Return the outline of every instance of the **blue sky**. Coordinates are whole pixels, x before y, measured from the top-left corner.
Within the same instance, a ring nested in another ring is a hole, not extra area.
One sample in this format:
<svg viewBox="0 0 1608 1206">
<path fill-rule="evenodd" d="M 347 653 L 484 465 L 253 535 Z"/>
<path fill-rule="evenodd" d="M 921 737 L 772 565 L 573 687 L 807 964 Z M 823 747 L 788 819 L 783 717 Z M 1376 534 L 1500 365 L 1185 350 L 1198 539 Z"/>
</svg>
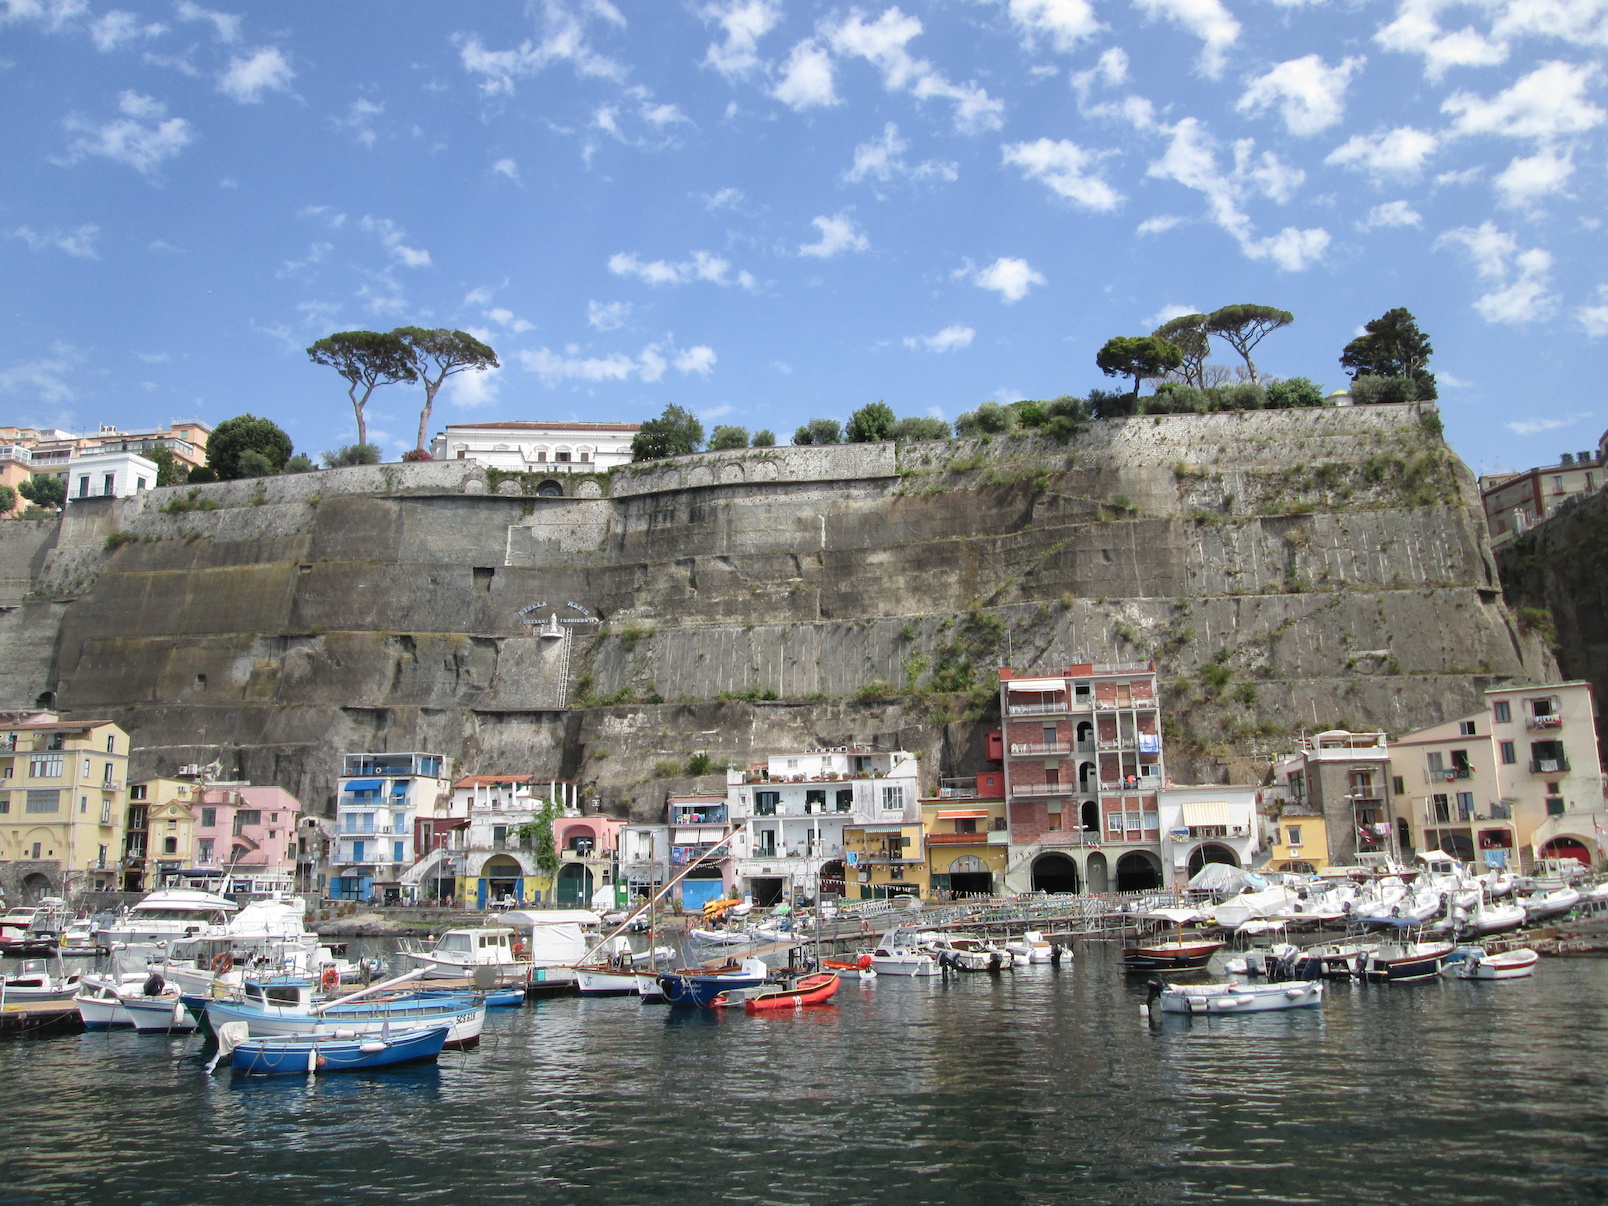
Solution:
<svg viewBox="0 0 1608 1206">
<path fill-rule="evenodd" d="M 990 398 L 1051 397 L 1104 385 L 1093 356 L 1110 335 L 1143 333 L 1170 314 L 1251 300 L 1292 310 L 1297 321 L 1258 349 L 1262 371 L 1343 385 L 1337 354 L 1361 323 L 1396 305 L 1411 308 L 1433 340 L 1449 439 L 1475 468 L 1522 467 L 1594 445 L 1608 420 L 1600 383 L 1608 339 L 1608 265 L 1603 256 L 1608 0 L 921 0 L 853 5 L 774 0 L 558 0 L 519 4 L 95 4 L 79 0 L 0 0 L 0 93 L 8 119 L 0 224 L 7 321 L 0 330 L 0 420 L 86 428 L 265 413 L 311 454 L 355 438 L 342 383 L 300 350 L 332 330 L 409 324 L 469 328 L 495 346 L 504 368 L 444 390 L 431 426 L 464 419 L 642 420 L 674 401 L 716 421 L 779 432 L 882 398 L 899 413 L 953 416 Z M 371 402 L 371 434 L 393 455 L 412 443 L 422 391 L 391 386 Z"/>
</svg>

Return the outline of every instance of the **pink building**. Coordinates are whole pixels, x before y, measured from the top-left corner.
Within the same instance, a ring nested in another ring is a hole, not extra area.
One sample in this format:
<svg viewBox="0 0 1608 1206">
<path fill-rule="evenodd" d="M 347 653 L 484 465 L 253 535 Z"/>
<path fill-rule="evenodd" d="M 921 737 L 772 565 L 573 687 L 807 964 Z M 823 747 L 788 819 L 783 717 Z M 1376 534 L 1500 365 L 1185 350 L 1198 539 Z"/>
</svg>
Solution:
<svg viewBox="0 0 1608 1206">
<path fill-rule="evenodd" d="M 598 889 L 615 884 L 615 858 L 623 821 L 597 815 L 564 815 L 553 820 L 554 843 L 561 862 L 554 886 L 555 900 L 561 905 L 589 907 Z"/>
<path fill-rule="evenodd" d="M 297 868 L 297 823 L 303 808 L 296 798 L 280 787 L 229 784 L 203 788 L 199 802 L 192 807 L 197 819 L 194 831 L 194 864 L 197 871 L 216 871 L 231 877 L 260 876 L 292 878 Z"/>
</svg>

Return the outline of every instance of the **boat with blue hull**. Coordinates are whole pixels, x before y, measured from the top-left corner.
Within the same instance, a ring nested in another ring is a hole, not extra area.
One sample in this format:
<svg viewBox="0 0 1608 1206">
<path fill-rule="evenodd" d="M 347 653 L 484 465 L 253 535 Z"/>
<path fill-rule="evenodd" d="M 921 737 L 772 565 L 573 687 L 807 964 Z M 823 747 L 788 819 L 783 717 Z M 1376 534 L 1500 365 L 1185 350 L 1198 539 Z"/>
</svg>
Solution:
<svg viewBox="0 0 1608 1206">
<path fill-rule="evenodd" d="M 765 982 L 770 969 L 758 958 L 749 958 L 714 968 L 690 968 L 660 973 L 657 978 L 667 1004 L 674 1006 L 711 1007 L 718 995 L 729 990 L 757 988 Z"/>
<path fill-rule="evenodd" d="M 326 1035 L 245 1037 L 228 1054 L 233 1071 L 244 1074 L 320 1074 L 361 1071 L 436 1059 L 444 1048 L 449 1032 L 449 1026 L 423 1027 L 377 1035 L 359 1035 L 344 1031 Z"/>
<path fill-rule="evenodd" d="M 225 1023 L 245 1022 L 252 1036 L 328 1034 L 337 1030 L 351 1030 L 365 1037 L 386 1030 L 442 1025 L 449 1027 L 447 1047 L 467 1047 L 479 1042 L 487 1009 L 485 1001 L 471 995 L 430 995 L 414 992 L 379 996 L 395 984 L 378 985 L 343 998 L 316 1002 L 310 985 L 300 979 L 282 978 L 266 981 L 246 981 L 241 998 L 205 1000 L 205 1010 L 211 1031 L 220 1034 Z"/>
</svg>

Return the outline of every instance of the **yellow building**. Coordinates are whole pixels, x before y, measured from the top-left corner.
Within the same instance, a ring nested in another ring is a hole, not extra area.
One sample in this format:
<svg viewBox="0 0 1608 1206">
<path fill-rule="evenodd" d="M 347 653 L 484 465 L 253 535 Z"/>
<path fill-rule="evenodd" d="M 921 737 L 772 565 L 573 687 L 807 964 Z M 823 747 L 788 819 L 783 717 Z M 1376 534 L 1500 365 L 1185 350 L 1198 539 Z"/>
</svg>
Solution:
<svg viewBox="0 0 1608 1206">
<path fill-rule="evenodd" d="M 1268 870 L 1313 873 L 1328 864 L 1328 845 L 1326 820 L 1321 810 L 1309 805 L 1287 803 L 1282 805 L 1270 834 Z"/>
<path fill-rule="evenodd" d="M 846 899 L 879 899 L 894 896 L 926 896 L 929 890 L 921 821 L 847 827 L 843 831 Z"/>
<path fill-rule="evenodd" d="M 194 782 L 168 779 L 152 779 L 129 785 L 122 853 L 122 886 L 124 891 L 149 891 L 162 886 L 162 871 L 193 866 L 196 813 L 190 806 L 200 799 L 200 788 Z"/>
<path fill-rule="evenodd" d="M 1009 837 L 1004 800 L 947 797 L 921 800 L 929 882 L 932 892 L 947 892 L 956 896 L 991 895 L 1000 890 L 1008 865 Z"/>
<path fill-rule="evenodd" d="M 63 721 L 47 713 L 34 715 L 26 722 L 0 726 L 0 870 L 23 895 L 40 895 L 46 884 L 57 895 L 118 888 L 123 839 L 129 737 L 120 727 L 106 720 Z"/>
</svg>

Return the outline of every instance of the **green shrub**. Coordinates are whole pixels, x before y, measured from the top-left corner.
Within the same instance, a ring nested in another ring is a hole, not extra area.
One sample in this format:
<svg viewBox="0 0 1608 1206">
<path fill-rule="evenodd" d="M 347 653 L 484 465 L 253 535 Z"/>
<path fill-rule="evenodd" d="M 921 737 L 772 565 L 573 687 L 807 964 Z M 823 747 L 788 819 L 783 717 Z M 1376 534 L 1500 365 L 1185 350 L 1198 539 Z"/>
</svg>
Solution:
<svg viewBox="0 0 1608 1206">
<path fill-rule="evenodd" d="M 714 768 L 714 763 L 706 752 L 700 752 L 689 757 L 685 765 L 685 772 L 688 777 L 699 777 L 710 773 Z"/>
<path fill-rule="evenodd" d="M 749 435 L 747 429 L 739 426 L 725 425 L 717 425 L 713 429 L 709 443 L 709 451 L 720 451 L 741 449 L 749 447 Z"/>
<path fill-rule="evenodd" d="M 1354 403 L 1358 405 L 1372 405 L 1398 403 L 1414 401 L 1418 396 L 1418 387 L 1412 378 L 1403 376 L 1394 377 L 1368 375 L 1355 378 L 1350 386 Z"/>
<path fill-rule="evenodd" d="M 1319 386 L 1306 377 L 1292 377 L 1273 382 L 1266 387 L 1266 406 L 1273 409 L 1294 408 L 1317 408 L 1327 405 L 1327 400 Z"/>
<path fill-rule="evenodd" d="M 753 448 L 767 448 L 775 446 L 776 440 L 775 433 L 768 429 L 759 429 L 753 433 L 750 443 Z"/>
<path fill-rule="evenodd" d="M 106 551 L 113 552 L 127 544 L 137 542 L 140 538 L 129 531 L 117 530 L 108 535 L 105 542 Z"/>
<path fill-rule="evenodd" d="M 199 497 L 200 492 L 198 487 L 192 487 L 183 497 L 175 498 L 162 508 L 163 513 L 180 514 L 196 511 L 207 511 L 219 509 L 219 504 L 212 499 Z"/>
</svg>

